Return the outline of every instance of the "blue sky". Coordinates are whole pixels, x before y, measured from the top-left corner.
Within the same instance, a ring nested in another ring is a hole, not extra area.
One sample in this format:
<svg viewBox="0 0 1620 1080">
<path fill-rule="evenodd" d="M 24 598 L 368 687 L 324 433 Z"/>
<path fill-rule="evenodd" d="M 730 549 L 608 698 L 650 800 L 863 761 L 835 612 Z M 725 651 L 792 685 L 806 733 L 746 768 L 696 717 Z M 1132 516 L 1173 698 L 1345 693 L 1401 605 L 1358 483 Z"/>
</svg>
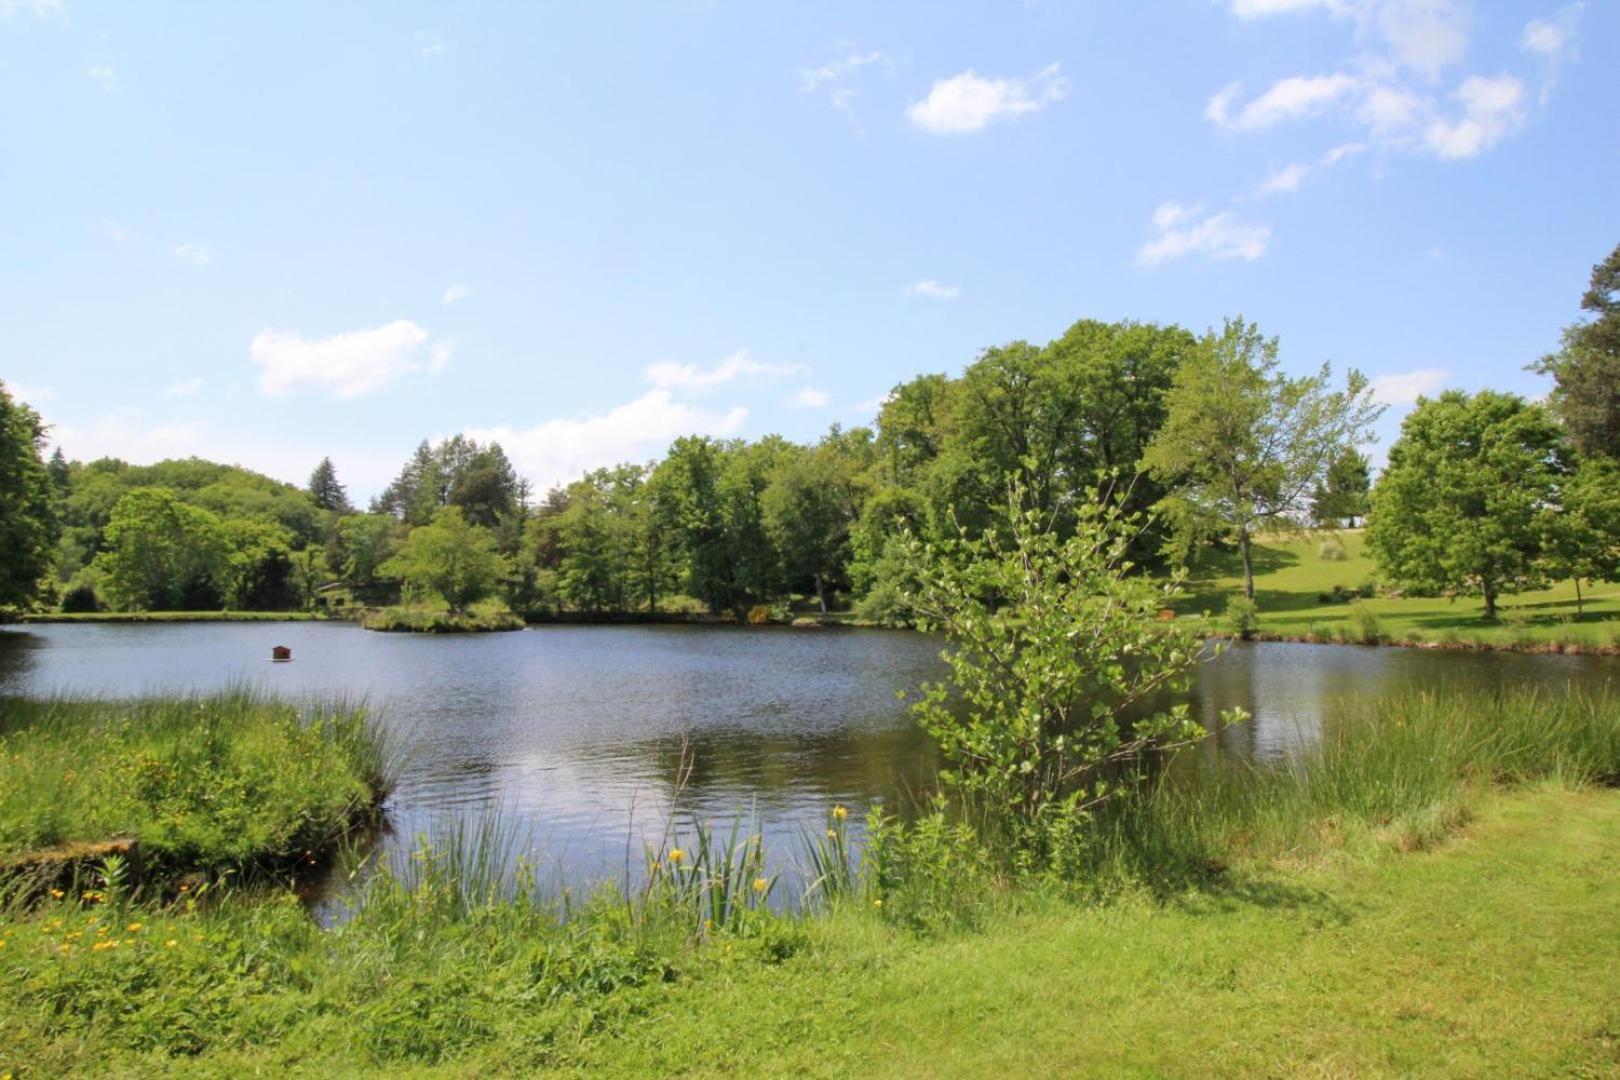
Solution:
<svg viewBox="0 0 1620 1080">
<path fill-rule="evenodd" d="M 1046 341 L 1078 317 L 1175 321 L 1199 331 L 1239 312 L 1281 338 L 1285 366 L 1303 373 L 1325 360 L 1373 374 L 1391 409 L 1384 446 L 1413 395 L 1445 386 L 1545 390 L 1525 368 L 1575 315 L 1589 269 L 1620 240 L 1620 15 L 1613 4 L 1444 0 L 1187 0 L 1181 3 L 875 4 L 130 4 L 0 0 L 1 377 L 41 410 L 71 457 L 205 455 L 301 482 L 324 453 L 360 497 L 378 491 L 419 439 L 466 431 L 500 439 L 525 473 L 543 486 L 611 461 L 655 457 L 677 433 L 815 436 L 831 423 L 866 423 L 889 387 L 924 371 L 958 372 L 983 347 L 1017 338 Z"/>
</svg>

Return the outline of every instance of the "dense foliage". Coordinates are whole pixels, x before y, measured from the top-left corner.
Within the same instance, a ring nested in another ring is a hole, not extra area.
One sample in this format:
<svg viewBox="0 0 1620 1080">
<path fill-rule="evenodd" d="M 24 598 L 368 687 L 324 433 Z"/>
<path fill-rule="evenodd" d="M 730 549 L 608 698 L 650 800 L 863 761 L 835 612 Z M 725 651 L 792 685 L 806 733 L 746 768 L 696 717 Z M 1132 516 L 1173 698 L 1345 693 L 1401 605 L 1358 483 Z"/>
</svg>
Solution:
<svg viewBox="0 0 1620 1080">
<path fill-rule="evenodd" d="M 0 610 L 32 605 L 48 572 L 55 526 L 52 479 L 42 458 L 43 428 L 39 418 L 26 404 L 13 400 L 4 383 L 0 381 Z"/>
</svg>

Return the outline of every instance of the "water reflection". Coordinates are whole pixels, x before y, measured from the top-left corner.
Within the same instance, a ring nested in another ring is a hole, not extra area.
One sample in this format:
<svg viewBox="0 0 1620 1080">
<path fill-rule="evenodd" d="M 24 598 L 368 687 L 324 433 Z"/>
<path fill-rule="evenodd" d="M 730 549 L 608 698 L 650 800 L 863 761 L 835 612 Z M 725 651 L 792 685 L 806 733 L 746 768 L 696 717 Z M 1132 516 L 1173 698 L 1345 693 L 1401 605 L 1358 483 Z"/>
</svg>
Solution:
<svg viewBox="0 0 1620 1080">
<path fill-rule="evenodd" d="M 404 748 L 404 766 L 381 845 L 390 858 L 408 852 L 417 835 L 497 810 L 520 831 L 532 857 L 561 881 L 617 877 L 664 833 L 684 746 L 694 764 L 680 803 L 683 813 L 723 823 L 739 811 L 757 815 L 775 859 L 791 862 L 803 830 L 819 828 L 831 804 L 906 806 L 930 786 L 938 759 L 895 695 L 941 675 L 937 641 L 901 632 L 635 626 L 543 628 L 508 634 L 441 637 L 369 633 L 341 623 L 238 624 L 50 625 L 0 631 L 0 694 L 135 694 L 254 686 L 282 696 L 363 697 L 378 708 Z M 1196 716 L 1213 729 L 1221 710 L 1242 706 L 1255 720 L 1209 740 L 1194 755 L 1276 758 L 1317 739 L 1341 699 L 1413 687 L 1602 684 L 1620 681 L 1620 663 L 1611 658 L 1469 653 L 1331 646 L 1242 644 L 1200 669 L 1189 696 Z M 268 664 L 270 647 L 281 643 L 295 650 L 292 664 Z"/>
</svg>

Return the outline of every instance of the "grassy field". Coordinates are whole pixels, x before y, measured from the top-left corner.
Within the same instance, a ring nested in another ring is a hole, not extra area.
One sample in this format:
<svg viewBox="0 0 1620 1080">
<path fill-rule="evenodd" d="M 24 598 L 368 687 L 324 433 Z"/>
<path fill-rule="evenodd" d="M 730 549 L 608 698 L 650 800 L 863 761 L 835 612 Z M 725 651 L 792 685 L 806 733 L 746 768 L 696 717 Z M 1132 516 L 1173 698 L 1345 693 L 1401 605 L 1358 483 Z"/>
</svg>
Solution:
<svg viewBox="0 0 1620 1080">
<path fill-rule="evenodd" d="M 1583 585 L 1582 611 L 1578 614 L 1574 584 L 1565 581 L 1550 589 L 1502 597 L 1498 622 L 1484 623 L 1480 598 L 1375 598 L 1323 602 L 1335 587 L 1351 593 L 1376 579 L 1376 567 L 1366 551 L 1361 529 L 1259 543 L 1255 548 L 1256 598 L 1262 635 L 1323 640 L 1361 640 L 1371 636 L 1394 642 L 1509 648 L 1538 648 L 1561 642 L 1589 649 L 1620 648 L 1620 584 Z M 1222 615 L 1228 600 L 1242 592 L 1241 566 L 1235 552 L 1208 553 L 1190 574 L 1187 595 L 1175 606 L 1180 613 Z M 1322 557 L 1322 546 L 1335 540 L 1347 557 L 1337 560 Z"/>
<path fill-rule="evenodd" d="M 977 929 L 916 934 L 893 917 L 904 896 L 861 890 L 821 917 L 776 916 L 758 906 L 712 927 L 702 889 L 628 901 L 612 891 L 582 902 L 498 885 L 487 838 L 453 836 L 423 847 L 403 871 L 371 878 L 349 918 L 322 929 L 289 894 L 138 901 L 111 887 L 90 903 L 0 893 L 0 1076 L 56 1075 L 87 1069 L 122 1075 L 529 1075 L 533 1073 L 839 1075 L 1620 1075 L 1620 790 L 1620 698 L 1472 695 L 1386 699 L 1346 716 L 1301 768 L 1232 766 L 1192 787 L 1172 786 L 1107 827 L 1104 857 L 1082 881 L 990 883 L 965 900 L 978 908 Z"/>
<path fill-rule="evenodd" d="M 133 702 L 0 700 L 0 863 L 117 839 L 133 841 L 148 876 L 169 877 L 199 871 L 239 870 L 328 850 L 359 823 L 373 817 L 389 782 L 387 752 L 380 733 L 359 707 L 284 705 L 244 693 Z"/>
</svg>

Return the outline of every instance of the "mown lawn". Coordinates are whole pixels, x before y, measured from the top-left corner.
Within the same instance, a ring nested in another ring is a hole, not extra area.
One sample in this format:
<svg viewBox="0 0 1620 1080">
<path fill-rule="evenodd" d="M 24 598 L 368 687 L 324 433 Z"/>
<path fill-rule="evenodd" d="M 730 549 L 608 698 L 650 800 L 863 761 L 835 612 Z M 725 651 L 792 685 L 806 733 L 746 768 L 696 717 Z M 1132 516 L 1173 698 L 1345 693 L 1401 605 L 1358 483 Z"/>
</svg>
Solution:
<svg viewBox="0 0 1620 1080">
<path fill-rule="evenodd" d="M 1493 799 L 1471 826 L 1431 852 L 1389 853 L 1370 864 L 1342 861 L 1162 905 L 1129 902 L 1099 909 L 1056 907 L 945 941 L 914 941 L 855 919 L 829 925 L 816 948 L 780 968 L 723 969 L 678 986 L 655 1009 L 576 1047 L 574 1065 L 627 1075 L 708 1073 L 907 1076 L 1620 1075 L 1620 820 L 1620 791 L 1546 789 Z"/>
<path fill-rule="evenodd" d="M 1262 542 L 1255 547 L 1256 593 L 1261 633 L 1289 637 L 1333 637 L 1337 631 L 1360 637 L 1358 619 L 1370 614 L 1383 637 L 1395 641 L 1530 647 L 1556 641 L 1595 647 L 1620 645 L 1620 584 L 1582 585 L 1583 601 L 1578 614 L 1574 583 L 1562 582 L 1550 589 L 1507 596 L 1499 602 L 1500 619 L 1494 624 L 1482 620 L 1483 604 L 1479 597 L 1435 598 L 1369 598 L 1355 605 L 1347 601 L 1323 602 L 1322 596 L 1338 586 L 1350 592 L 1377 578 L 1377 567 L 1366 551 L 1364 531 L 1358 529 Z M 1229 599 L 1242 593 L 1241 565 L 1236 552 L 1206 552 L 1189 576 L 1187 594 L 1175 605 L 1179 613 L 1222 615 Z M 1329 539 L 1338 539 L 1347 557 L 1341 560 L 1324 559 L 1319 550 Z"/>
</svg>

